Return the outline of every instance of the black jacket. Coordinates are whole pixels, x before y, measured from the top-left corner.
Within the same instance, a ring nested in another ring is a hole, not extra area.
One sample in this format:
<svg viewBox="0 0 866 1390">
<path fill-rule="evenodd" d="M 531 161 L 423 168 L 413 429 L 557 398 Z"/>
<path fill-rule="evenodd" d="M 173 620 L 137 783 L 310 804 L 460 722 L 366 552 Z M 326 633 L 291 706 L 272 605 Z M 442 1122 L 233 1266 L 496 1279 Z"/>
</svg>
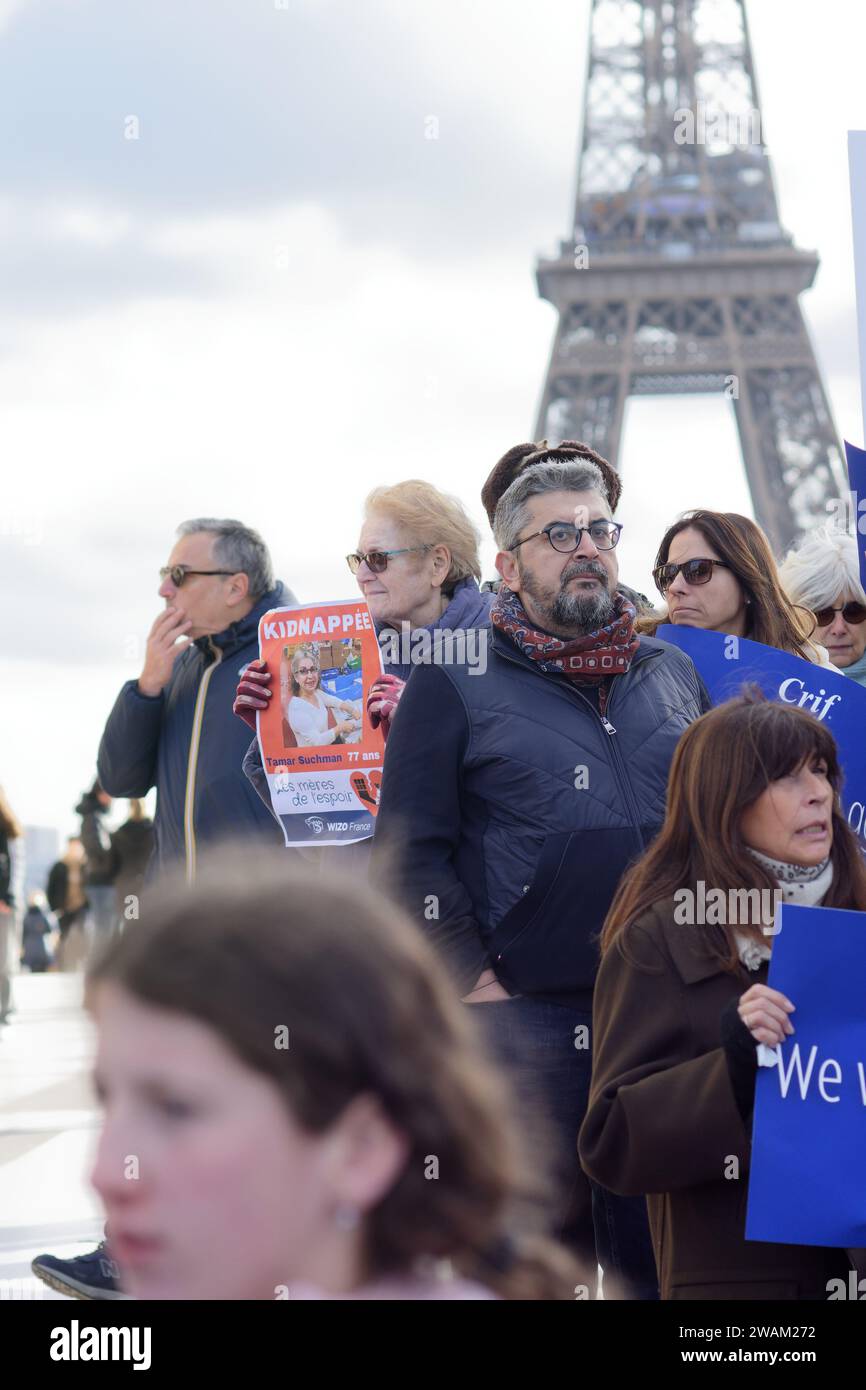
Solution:
<svg viewBox="0 0 866 1390">
<path fill-rule="evenodd" d="M 59 915 L 66 913 L 66 905 L 69 882 L 69 871 L 67 866 L 62 860 L 58 860 L 51 866 L 46 885 L 46 896 L 50 908 Z M 83 906 L 87 906 L 86 885 L 82 877 L 82 885 L 85 896 Z"/>
<path fill-rule="evenodd" d="M 605 724 L 599 713 L 596 687 L 577 688 L 560 674 L 546 674 L 499 631 L 490 630 L 486 673 L 474 674 L 464 665 L 418 667 L 404 692 L 388 739 L 373 855 L 373 877 L 389 883 L 450 964 L 464 994 L 488 965 L 511 992 L 548 996 L 588 1008 L 598 960 L 597 937 L 622 872 L 656 834 L 663 820 L 668 770 L 680 733 L 711 705 L 691 660 L 671 644 L 643 637 L 628 672 L 611 679 Z"/>
<path fill-rule="evenodd" d="M 147 817 L 140 820 L 128 820 L 111 834 L 111 849 L 115 866 L 115 887 L 118 899 L 118 904 L 121 909 L 127 896 L 140 893 L 153 848 L 154 838 L 153 822 Z"/>
<path fill-rule="evenodd" d="M 106 811 L 92 791 L 84 794 L 75 810 L 81 818 L 81 837 L 87 857 L 84 876 L 86 885 L 99 886 L 110 886 L 114 881 L 116 874 L 116 866 L 111 852 L 110 837 L 102 821 Z"/>
<path fill-rule="evenodd" d="M 100 745 L 97 765 L 100 783 L 111 796 L 141 798 L 156 785 L 155 847 L 151 873 L 177 861 L 185 861 L 188 874 L 194 876 L 199 848 L 235 838 L 254 837 L 279 847 L 281 839 L 277 825 L 242 772 L 242 764 L 249 740 L 249 729 L 231 712 L 237 684 L 244 667 L 258 654 L 258 621 L 264 612 L 296 601 L 283 584 L 277 584 L 243 619 L 213 637 L 197 639 L 177 658 L 169 684 L 158 697 L 141 695 L 136 680 L 124 684 L 108 720 Z"/>
</svg>

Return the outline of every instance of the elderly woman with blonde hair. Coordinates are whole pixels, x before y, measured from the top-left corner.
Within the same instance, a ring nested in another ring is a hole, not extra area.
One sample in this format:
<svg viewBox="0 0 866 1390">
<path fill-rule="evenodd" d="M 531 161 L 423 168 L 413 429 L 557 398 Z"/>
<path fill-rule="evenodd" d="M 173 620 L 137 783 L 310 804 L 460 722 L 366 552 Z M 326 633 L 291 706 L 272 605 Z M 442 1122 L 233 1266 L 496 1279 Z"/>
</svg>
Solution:
<svg viewBox="0 0 866 1390">
<path fill-rule="evenodd" d="M 412 651 L 424 651 L 418 635 L 426 631 L 432 639 L 438 631 L 468 631 L 489 626 L 489 609 L 494 595 L 480 592 L 479 533 L 459 500 L 418 479 L 376 488 L 367 496 L 357 550 L 345 558 L 369 607 L 380 643 L 385 673 L 367 691 L 367 709 L 374 727 L 381 721 L 386 734 L 402 690 L 413 668 Z M 261 662 L 254 662 L 245 670 L 238 688 L 234 711 L 255 729 L 255 711 L 267 708 L 272 677 Z M 257 788 L 263 784 L 257 775 L 255 751 L 251 748 L 244 766 Z"/>
</svg>

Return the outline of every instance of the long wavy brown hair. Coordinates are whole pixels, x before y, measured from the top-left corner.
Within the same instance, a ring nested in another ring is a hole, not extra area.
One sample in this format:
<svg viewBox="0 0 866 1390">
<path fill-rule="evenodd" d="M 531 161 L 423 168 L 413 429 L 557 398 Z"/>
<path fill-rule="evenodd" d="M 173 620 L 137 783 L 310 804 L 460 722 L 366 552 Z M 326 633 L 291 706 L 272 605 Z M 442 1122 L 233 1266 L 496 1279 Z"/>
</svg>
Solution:
<svg viewBox="0 0 866 1390">
<path fill-rule="evenodd" d="M 503 1077 L 487 1058 L 473 1019 L 422 933 L 385 896 L 354 879 L 285 863 L 287 856 L 234 857 L 222 850 L 193 888 L 168 882 L 152 894 L 140 922 L 111 942 L 89 972 L 88 999 L 104 980 L 116 982 L 142 1002 L 195 1018 L 213 1028 L 246 1065 L 272 1082 L 295 1121 L 313 1135 L 326 1131 L 357 1095 L 376 1096 L 394 1126 L 408 1139 L 409 1156 L 397 1181 L 363 1220 L 366 1278 L 407 1274 L 420 1256 L 451 1260 L 456 1271 L 510 1298 L 574 1299 L 575 1284 L 590 1282 L 570 1256 L 546 1237 L 545 1188 L 533 1175 L 511 1118 L 511 1099 Z M 274 1048 L 275 1025 L 291 1020 L 290 1049 Z M 438 1179 L 427 1180 L 429 1156 L 439 1158 Z"/>
<path fill-rule="evenodd" d="M 812 715 L 796 707 L 771 702 L 755 689 L 710 711 L 688 727 L 676 747 L 669 774 L 665 821 L 650 849 L 622 878 L 601 932 L 602 953 L 622 941 L 625 930 L 659 902 L 668 900 L 680 889 L 695 891 L 698 883 L 727 892 L 742 889 L 774 890 L 778 885 L 748 851 L 740 830 L 742 814 L 771 784 L 812 759 L 825 761 L 834 794 L 832 806 L 832 842 L 833 883 L 822 905 L 866 911 L 866 868 L 857 838 L 844 818 L 838 798 L 842 778 L 835 741 L 829 730 Z M 704 928 L 706 949 L 730 969 L 735 969 L 738 955 L 733 925 Z M 763 941 L 760 923 L 737 924 L 737 931 Z"/>
<path fill-rule="evenodd" d="M 762 529 L 750 519 L 739 514 L 697 509 L 686 513 L 670 526 L 661 541 L 653 568 L 667 563 L 673 539 L 685 529 L 697 529 L 710 546 L 729 568 L 748 600 L 746 637 L 763 644 L 817 662 L 820 656 L 810 637 L 815 628 L 814 615 L 806 609 L 792 603 L 782 588 L 772 550 Z M 660 624 L 669 621 L 666 614 L 640 618 L 636 626 L 639 633 L 652 636 Z"/>
</svg>

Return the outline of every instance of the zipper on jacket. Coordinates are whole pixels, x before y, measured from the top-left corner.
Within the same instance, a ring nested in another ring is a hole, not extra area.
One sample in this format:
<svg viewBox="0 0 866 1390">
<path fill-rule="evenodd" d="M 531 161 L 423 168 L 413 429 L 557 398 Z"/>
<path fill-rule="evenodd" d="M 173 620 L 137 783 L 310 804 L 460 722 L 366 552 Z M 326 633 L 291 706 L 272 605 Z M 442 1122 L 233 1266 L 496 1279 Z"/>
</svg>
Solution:
<svg viewBox="0 0 866 1390">
<path fill-rule="evenodd" d="M 610 745 L 611 751 L 611 760 L 615 774 L 623 790 L 626 803 L 630 809 L 635 827 L 640 834 L 641 814 L 633 790 L 625 762 L 622 756 L 616 739 L 611 737 Z M 616 730 L 607 718 L 596 710 L 590 700 L 575 688 L 574 693 L 600 720 L 608 736 L 616 735 Z"/>
<path fill-rule="evenodd" d="M 189 750 L 185 796 L 184 829 L 187 883 L 191 883 L 195 880 L 197 850 L 196 846 L 194 816 L 197 764 L 205 702 L 209 683 L 214 671 L 222 659 L 222 651 L 208 638 L 208 644 L 215 661 L 203 671 L 197 695 Z"/>
<path fill-rule="evenodd" d="M 615 775 L 624 794 L 624 798 L 631 811 L 635 828 L 643 841 L 644 837 L 640 832 L 641 814 L 633 790 L 629 775 L 615 738 L 616 730 L 611 721 L 594 706 L 591 701 L 578 690 L 576 686 L 570 685 L 566 693 L 574 693 L 590 711 L 593 716 L 599 718 L 606 733 L 610 737 L 611 759 Z M 533 669 L 517 656 L 512 657 L 509 653 L 499 650 L 498 655 L 528 669 Z M 647 654 L 639 664 L 639 666 L 658 657 L 660 652 L 652 652 Z M 536 672 L 543 677 L 548 677 L 557 688 L 563 688 L 560 683 L 540 669 Z M 612 702 L 616 684 L 614 680 L 608 699 L 608 705 Z"/>
</svg>

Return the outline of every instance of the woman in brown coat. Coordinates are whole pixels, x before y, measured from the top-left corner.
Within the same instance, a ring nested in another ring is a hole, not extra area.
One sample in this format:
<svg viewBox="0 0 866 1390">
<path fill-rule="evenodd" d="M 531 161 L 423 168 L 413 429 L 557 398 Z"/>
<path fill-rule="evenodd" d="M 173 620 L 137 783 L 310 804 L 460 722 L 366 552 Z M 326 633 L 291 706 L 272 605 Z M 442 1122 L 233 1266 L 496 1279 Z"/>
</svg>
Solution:
<svg viewBox="0 0 866 1390">
<path fill-rule="evenodd" d="M 855 836 L 841 814 L 838 796 L 840 777 L 835 742 L 827 729 L 806 712 L 749 695 L 711 710 L 684 732 L 671 765 L 665 825 L 652 847 L 624 878 L 605 923 L 593 1015 L 594 1062 L 590 1102 L 578 1143 L 583 1167 L 594 1180 L 621 1195 L 646 1194 L 662 1299 L 826 1299 L 828 1280 L 848 1277 L 849 1263 L 845 1250 L 745 1241 L 745 1227 L 751 1123 L 759 1042 L 773 1046 L 791 1033 L 795 1002 L 766 986 L 775 905 L 779 900 L 866 910 L 866 873 Z"/>
</svg>

